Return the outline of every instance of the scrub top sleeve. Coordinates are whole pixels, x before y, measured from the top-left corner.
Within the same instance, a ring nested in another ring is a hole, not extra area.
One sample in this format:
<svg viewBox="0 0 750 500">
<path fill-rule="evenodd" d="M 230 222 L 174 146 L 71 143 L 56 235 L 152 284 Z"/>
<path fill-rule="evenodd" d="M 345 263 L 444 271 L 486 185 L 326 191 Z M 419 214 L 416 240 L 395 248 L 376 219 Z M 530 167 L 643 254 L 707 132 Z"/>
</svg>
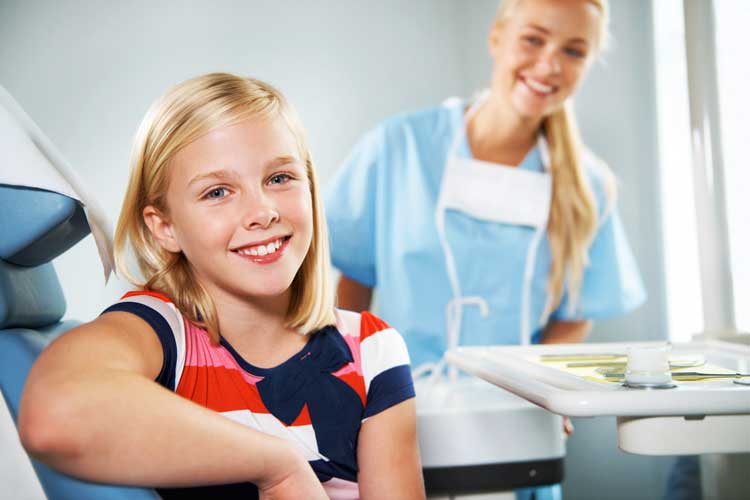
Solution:
<svg viewBox="0 0 750 500">
<path fill-rule="evenodd" d="M 327 222 L 329 231 L 332 263 L 342 274 L 371 288 L 376 286 L 376 240 L 376 195 L 379 171 L 383 162 L 383 131 L 380 127 L 365 135 L 354 148 L 325 190 L 325 202 Z"/>
<path fill-rule="evenodd" d="M 637 264 L 627 240 L 617 209 L 613 208 L 601 225 L 589 250 L 589 264 L 585 270 L 580 295 L 579 303 L 575 311 L 570 311 L 567 293 L 563 298 L 559 307 L 550 317 L 554 320 L 602 319 L 627 313 L 639 307 L 646 300 L 646 294 Z"/>
</svg>

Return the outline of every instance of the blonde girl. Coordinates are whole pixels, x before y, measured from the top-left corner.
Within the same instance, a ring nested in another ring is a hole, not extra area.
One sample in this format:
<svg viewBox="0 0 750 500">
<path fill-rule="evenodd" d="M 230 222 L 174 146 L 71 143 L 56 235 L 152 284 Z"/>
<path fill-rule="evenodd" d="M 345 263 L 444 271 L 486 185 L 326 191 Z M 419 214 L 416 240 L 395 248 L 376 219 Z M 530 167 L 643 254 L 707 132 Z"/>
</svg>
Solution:
<svg viewBox="0 0 750 500">
<path fill-rule="evenodd" d="M 155 486 L 163 498 L 254 498 L 347 498 L 423 497 L 423 491 L 416 439 L 413 391 L 407 351 L 399 334 L 373 315 L 335 310 L 328 268 L 327 233 L 313 165 L 300 123 L 290 105 L 275 88 L 259 80 L 220 73 L 197 76 L 172 88 L 150 108 L 138 132 L 132 154 L 130 177 L 115 238 L 117 269 L 137 286 L 95 320 L 68 332 L 48 347 L 31 369 L 18 419 L 23 444 L 33 455 L 64 472 L 93 481 Z"/>
</svg>

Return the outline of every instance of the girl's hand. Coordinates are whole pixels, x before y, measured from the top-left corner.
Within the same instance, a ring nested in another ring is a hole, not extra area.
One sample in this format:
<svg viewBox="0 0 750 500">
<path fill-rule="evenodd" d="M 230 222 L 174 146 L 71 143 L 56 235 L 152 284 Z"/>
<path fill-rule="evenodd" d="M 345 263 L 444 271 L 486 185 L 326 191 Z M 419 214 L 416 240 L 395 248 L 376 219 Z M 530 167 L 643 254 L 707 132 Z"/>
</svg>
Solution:
<svg viewBox="0 0 750 500">
<path fill-rule="evenodd" d="M 295 450 L 290 450 L 291 457 L 281 462 L 283 469 L 271 476 L 268 480 L 258 484 L 260 500 L 295 500 L 301 498 L 320 500 L 329 500 L 321 483 L 306 460 Z"/>
</svg>

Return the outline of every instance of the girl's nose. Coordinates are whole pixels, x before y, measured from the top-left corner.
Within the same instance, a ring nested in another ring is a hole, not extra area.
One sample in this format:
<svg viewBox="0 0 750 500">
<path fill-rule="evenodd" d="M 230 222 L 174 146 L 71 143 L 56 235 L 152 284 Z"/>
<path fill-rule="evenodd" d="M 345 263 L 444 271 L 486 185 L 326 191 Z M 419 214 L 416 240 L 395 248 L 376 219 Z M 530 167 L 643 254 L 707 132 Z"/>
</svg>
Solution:
<svg viewBox="0 0 750 500">
<path fill-rule="evenodd" d="M 273 224 L 278 221 L 280 217 L 279 213 L 273 205 L 267 200 L 262 199 L 260 200 L 255 200 L 247 209 L 242 222 L 243 227 L 248 230 L 255 229 L 264 229 L 269 227 Z"/>
</svg>

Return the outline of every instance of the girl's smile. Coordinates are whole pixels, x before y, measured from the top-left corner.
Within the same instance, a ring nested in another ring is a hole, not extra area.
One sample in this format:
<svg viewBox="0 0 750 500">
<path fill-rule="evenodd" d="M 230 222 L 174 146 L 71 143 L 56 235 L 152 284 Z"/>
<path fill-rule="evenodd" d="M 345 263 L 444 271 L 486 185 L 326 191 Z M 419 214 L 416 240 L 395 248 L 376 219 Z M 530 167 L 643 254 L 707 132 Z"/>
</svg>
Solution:
<svg viewBox="0 0 750 500">
<path fill-rule="evenodd" d="M 231 250 L 241 257 L 252 261 L 258 264 L 269 264 L 277 261 L 282 255 L 287 246 L 291 236 L 284 236 L 276 238 L 270 238 L 264 241 L 256 243 L 253 243 Z"/>
</svg>

